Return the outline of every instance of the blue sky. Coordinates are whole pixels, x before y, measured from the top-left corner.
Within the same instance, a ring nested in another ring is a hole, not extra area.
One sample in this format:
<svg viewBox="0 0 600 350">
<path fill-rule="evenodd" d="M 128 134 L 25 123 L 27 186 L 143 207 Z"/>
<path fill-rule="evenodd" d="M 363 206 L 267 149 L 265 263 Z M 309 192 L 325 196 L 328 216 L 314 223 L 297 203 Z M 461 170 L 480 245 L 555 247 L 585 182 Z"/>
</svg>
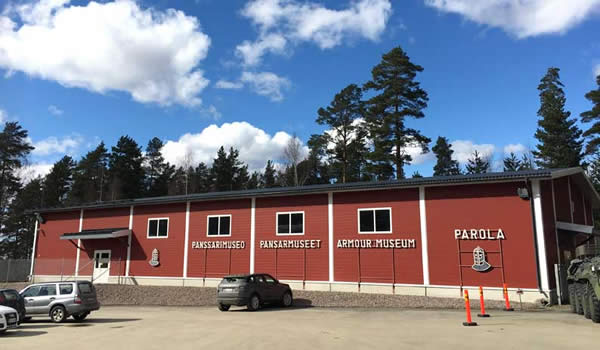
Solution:
<svg viewBox="0 0 600 350">
<path fill-rule="evenodd" d="M 417 77 L 431 98 L 424 119 L 408 122 L 433 140 L 444 135 L 453 142 L 457 158 L 462 162 L 476 148 L 498 162 L 509 144 L 516 152 L 535 147 L 536 112 L 539 106 L 536 86 L 548 67 L 559 66 L 567 97 L 567 108 L 576 116 L 591 107 L 583 95 L 595 87 L 595 75 L 600 73 L 600 0 L 532 0 L 526 1 L 498 0 L 473 3 L 466 0 L 382 0 L 302 1 L 264 0 L 242 1 L 102 1 L 94 4 L 86 1 L 51 0 L 0 3 L 0 120 L 18 120 L 28 131 L 37 150 L 30 156 L 31 172 L 42 173 L 67 152 L 78 159 L 102 140 L 112 146 L 121 135 L 128 134 L 144 146 L 155 135 L 168 144 L 162 152 L 170 162 L 181 163 L 187 154 L 196 162 L 210 160 L 220 145 L 239 147 L 241 156 L 254 170 L 263 166 L 266 159 L 279 159 L 284 145 L 293 133 L 305 142 L 311 134 L 326 130 L 315 123 L 317 108 L 326 106 L 337 92 L 350 83 L 362 84 L 369 79 L 371 68 L 379 62 L 382 54 L 399 45 L 425 70 Z M 432 155 L 418 155 L 406 172 L 431 175 L 434 162 Z"/>
</svg>

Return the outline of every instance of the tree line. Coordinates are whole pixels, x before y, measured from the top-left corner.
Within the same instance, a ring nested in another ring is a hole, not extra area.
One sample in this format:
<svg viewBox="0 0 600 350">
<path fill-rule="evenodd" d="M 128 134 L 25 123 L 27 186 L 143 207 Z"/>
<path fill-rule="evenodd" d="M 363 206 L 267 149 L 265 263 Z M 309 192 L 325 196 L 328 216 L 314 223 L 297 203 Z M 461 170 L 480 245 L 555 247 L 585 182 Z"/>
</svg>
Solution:
<svg viewBox="0 0 600 350">
<path fill-rule="evenodd" d="M 155 137 L 149 141 L 144 151 L 132 137 L 122 135 L 110 151 L 103 142 L 78 161 L 67 155 L 55 163 L 48 174 L 23 183 L 19 176 L 33 147 L 28 143 L 28 133 L 16 122 L 6 122 L 0 136 L 0 257 L 26 257 L 30 252 L 33 234 L 33 217 L 24 213 L 32 208 L 64 206 L 101 201 L 146 197 L 316 184 L 401 179 L 407 177 L 403 168 L 413 160 L 406 147 L 415 147 L 424 153 L 429 152 L 430 139 L 419 131 L 406 125 L 407 120 L 424 118 L 429 99 L 416 77 L 424 68 L 413 63 L 402 48 L 397 47 L 382 55 L 381 61 L 371 69 L 371 79 L 361 84 L 349 84 L 334 95 L 330 104 L 316 110 L 316 123 L 327 128 L 327 132 L 311 135 L 307 143 L 309 154 L 304 158 L 301 143 L 295 136 L 290 139 L 282 155 L 286 165 L 277 168 L 272 160 L 266 160 L 264 170 L 250 173 L 248 166 L 239 159 L 239 149 L 220 147 L 211 164 L 193 162 L 192 154 L 187 154 L 179 166 L 168 163 L 162 155 L 163 142 Z M 503 159 L 504 171 L 583 166 L 596 186 L 600 189 L 600 75 L 596 81 L 598 87 L 584 95 L 592 104 L 591 109 L 580 114 L 580 122 L 591 125 L 585 132 L 578 128 L 577 121 L 565 107 L 566 99 L 558 68 L 551 67 L 541 79 L 538 87 L 540 107 L 537 113 L 538 126 L 534 136 L 538 142 L 535 150 L 519 156 L 512 153 Z M 437 176 L 483 173 L 491 170 L 490 160 L 476 150 L 463 168 L 453 156 L 452 145 L 446 137 L 439 136 L 431 149 L 436 157 L 432 175 Z"/>
</svg>

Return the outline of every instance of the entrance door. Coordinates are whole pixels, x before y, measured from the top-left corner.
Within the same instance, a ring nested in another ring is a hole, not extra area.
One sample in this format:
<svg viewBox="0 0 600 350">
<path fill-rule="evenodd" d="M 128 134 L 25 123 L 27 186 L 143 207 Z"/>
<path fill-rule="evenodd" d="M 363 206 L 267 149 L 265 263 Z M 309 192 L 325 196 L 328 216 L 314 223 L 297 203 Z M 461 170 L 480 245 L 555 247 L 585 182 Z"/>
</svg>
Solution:
<svg viewBox="0 0 600 350">
<path fill-rule="evenodd" d="M 108 283 L 110 264 L 111 250 L 94 250 L 94 261 L 95 259 L 93 274 L 93 281 L 97 283 Z"/>
</svg>

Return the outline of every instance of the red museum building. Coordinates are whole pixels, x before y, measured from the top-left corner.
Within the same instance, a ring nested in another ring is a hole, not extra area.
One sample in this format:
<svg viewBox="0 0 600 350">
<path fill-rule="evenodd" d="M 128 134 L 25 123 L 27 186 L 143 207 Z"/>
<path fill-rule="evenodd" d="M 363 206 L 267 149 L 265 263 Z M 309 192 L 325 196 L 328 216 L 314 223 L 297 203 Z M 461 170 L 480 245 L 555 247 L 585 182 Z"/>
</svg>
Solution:
<svg viewBox="0 0 600 350">
<path fill-rule="evenodd" d="M 507 283 L 512 298 L 521 290 L 523 301 L 553 298 L 561 292 L 556 282 L 555 264 L 567 264 L 575 255 L 575 247 L 598 233 L 593 228 L 593 209 L 600 207 L 600 198 L 581 168 L 570 168 L 408 179 L 396 181 L 324 185 L 208 193 L 92 203 L 75 207 L 42 209 L 36 212 L 37 218 L 31 273 L 35 281 L 79 278 L 101 283 L 195 286 L 216 286 L 224 275 L 257 272 L 268 273 L 298 289 L 329 291 L 345 291 L 458 297 L 464 288 L 487 287 L 489 298 L 500 299 L 503 283 Z"/>
</svg>

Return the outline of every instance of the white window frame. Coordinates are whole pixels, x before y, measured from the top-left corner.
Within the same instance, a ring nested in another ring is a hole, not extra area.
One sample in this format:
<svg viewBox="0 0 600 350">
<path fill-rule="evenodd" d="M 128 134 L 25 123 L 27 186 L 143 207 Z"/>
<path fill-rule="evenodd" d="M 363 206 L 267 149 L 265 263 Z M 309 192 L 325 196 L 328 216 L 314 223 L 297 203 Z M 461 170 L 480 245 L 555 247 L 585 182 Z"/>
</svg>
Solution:
<svg viewBox="0 0 600 350">
<path fill-rule="evenodd" d="M 276 236 L 300 236 L 305 234 L 305 212 L 303 211 L 288 211 L 286 212 L 276 212 L 276 225 L 275 230 Z M 291 233 L 291 215 L 293 214 L 302 214 L 302 232 L 300 233 Z M 279 233 L 278 228 L 279 227 L 278 222 L 279 215 L 283 215 L 285 214 L 289 215 L 290 231 L 290 233 Z"/>
<path fill-rule="evenodd" d="M 169 234 L 169 232 L 170 222 L 169 217 L 157 217 L 153 218 L 148 218 L 147 225 L 147 239 L 164 239 L 168 238 Z M 157 225 L 157 230 L 158 230 L 159 230 L 159 226 L 160 220 L 167 220 L 167 235 L 165 236 L 159 236 L 159 232 L 157 231 L 157 235 L 157 236 L 149 236 L 149 230 L 150 226 L 149 224 L 151 220 L 158 220 L 159 222 Z"/>
<path fill-rule="evenodd" d="M 376 208 L 361 208 L 357 209 L 357 222 L 358 226 L 357 226 L 359 235 L 360 234 L 392 234 L 393 230 L 392 223 L 393 222 L 392 217 L 392 208 L 390 207 L 380 207 Z M 389 225 L 390 229 L 387 231 L 377 231 L 376 228 L 376 218 L 375 211 L 378 210 L 389 210 L 389 221 L 390 221 Z M 363 211 L 373 211 L 373 219 L 374 231 L 369 231 L 365 232 L 361 231 L 360 226 L 360 213 Z"/>
<path fill-rule="evenodd" d="M 220 214 L 216 215 L 207 215 L 206 224 L 207 227 L 206 232 L 206 236 L 209 238 L 230 237 L 231 237 L 232 233 L 232 215 L 230 214 Z M 222 217 L 229 217 L 229 223 L 230 227 L 229 230 L 229 234 L 225 235 L 218 234 L 216 235 L 209 235 L 209 224 L 210 218 L 218 218 L 218 226 L 217 230 L 219 234 L 220 230 L 220 218 Z"/>
</svg>

